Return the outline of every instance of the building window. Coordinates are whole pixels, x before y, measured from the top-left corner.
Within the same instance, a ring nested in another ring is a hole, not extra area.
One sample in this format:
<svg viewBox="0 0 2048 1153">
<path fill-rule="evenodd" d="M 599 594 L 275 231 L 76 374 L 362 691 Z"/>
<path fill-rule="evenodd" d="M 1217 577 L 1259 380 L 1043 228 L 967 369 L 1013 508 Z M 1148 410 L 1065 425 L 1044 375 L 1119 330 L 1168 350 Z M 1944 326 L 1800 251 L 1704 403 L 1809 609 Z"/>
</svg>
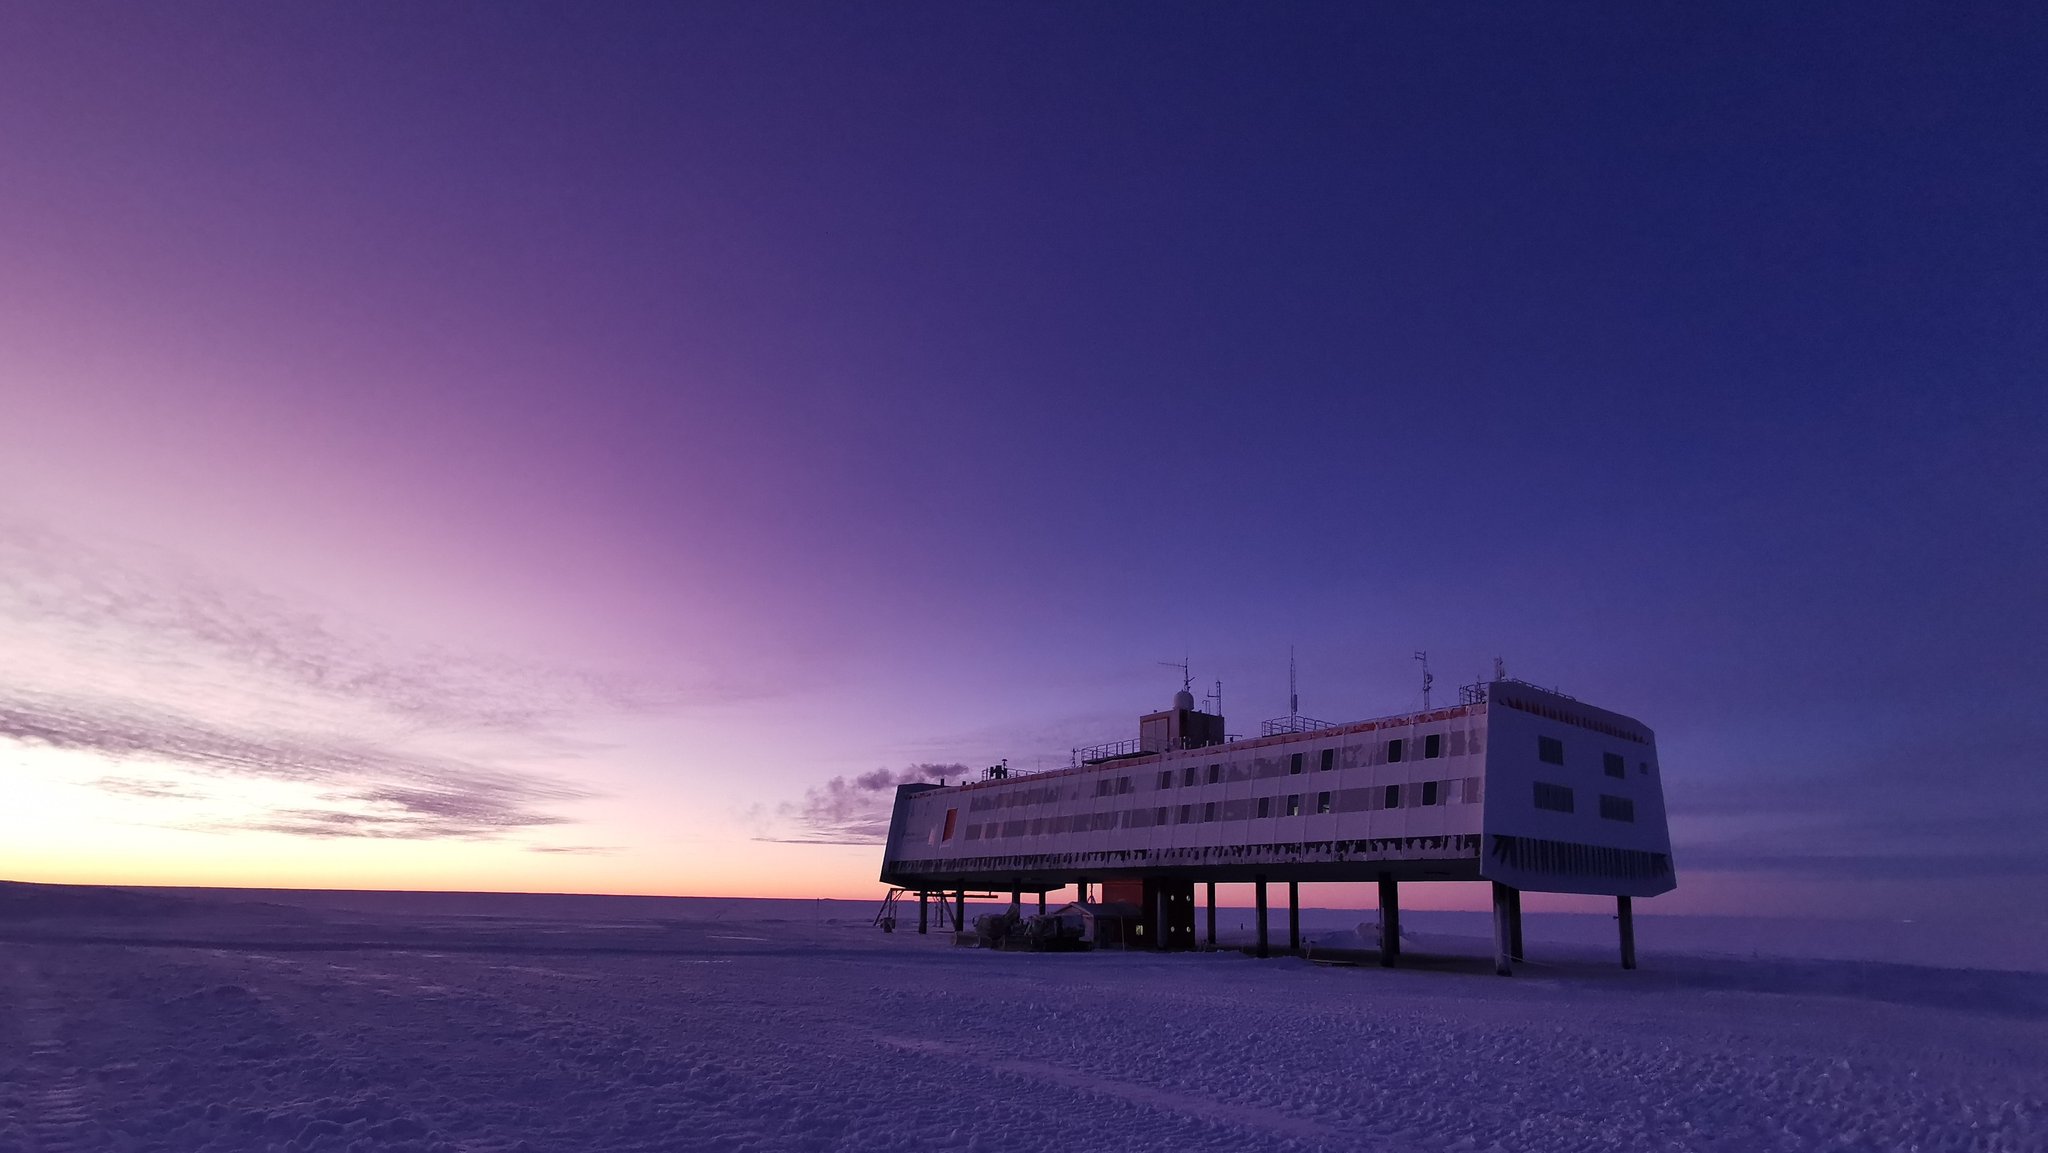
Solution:
<svg viewBox="0 0 2048 1153">
<path fill-rule="evenodd" d="M 1383 808 L 1394 809 L 1401 807 L 1400 787 L 1397 783 L 1385 786 Z"/>
<path fill-rule="evenodd" d="M 1303 753 L 1295 753 L 1291 755 L 1289 771 L 1290 775 L 1297 775 L 1303 772 Z"/>
<path fill-rule="evenodd" d="M 1387 743 L 1387 762 L 1396 763 L 1403 761 L 1405 739 L 1393 739 Z"/>
<path fill-rule="evenodd" d="M 1169 769 L 1160 773 L 1158 788 L 1162 789 L 1170 789 L 1173 785 L 1173 772 Z"/>
<path fill-rule="evenodd" d="M 1621 755 L 1613 753 L 1605 753 L 1603 757 L 1603 767 L 1606 775 L 1618 779 L 1625 779 L 1626 774 L 1625 761 Z"/>
<path fill-rule="evenodd" d="M 1334 767 L 1335 748 L 1325 748 L 1320 755 L 1320 771 L 1331 771 Z"/>
<path fill-rule="evenodd" d="M 1600 816 L 1605 819 L 1634 823 L 1635 817 L 1633 799 L 1602 794 L 1600 798 Z"/>
<path fill-rule="evenodd" d="M 1566 813 L 1575 812 L 1572 788 L 1537 781 L 1534 785 L 1534 804 L 1537 809 Z"/>
<path fill-rule="evenodd" d="M 1422 783 L 1422 794 L 1421 805 L 1426 806 L 1433 806 L 1439 804 L 1439 781 L 1427 781 Z"/>
<path fill-rule="evenodd" d="M 1332 792 L 1325 791 L 1318 793 L 1316 813 L 1321 814 L 1331 813 L 1332 801 Z"/>
<path fill-rule="evenodd" d="M 1257 799 L 1256 816 L 1259 818 L 1267 818 L 1270 814 L 1270 797 L 1261 797 Z"/>
<path fill-rule="evenodd" d="M 1301 807 L 1301 794 L 1288 795 L 1287 802 L 1286 815 L 1291 817 L 1300 815 Z"/>
<path fill-rule="evenodd" d="M 1133 779 L 1128 776 L 1118 778 L 1117 787 L 1117 792 L 1119 795 L 1132 793 L 1134 790 Z"/>
<path fill-rule="evenodd" d="M 1564 765 L 1564 752 L 1561 740 L 1550 737 L 1539 737 L 1539 760 L 1544 763 L 1556 765 Z"/>
<path fill-rule="evenodd" d="M 1218 807 L 1216 802 L 1209 802 L 1204 804 L 1202 821 L 1207 822 L 1214 822 L 1217 818 L 1217 809 Z"/>
<path fill-rule="evenodd" d="M 1425 738 L 1424 759 L 1436 759 L 1442 755 L 1442 734 L 1427 734 Z"/>
<path fill-rule="evenodd" d="M 1207 783 L 1214 785 L 1220 781 L 1221 764 L 1211 764 L 1208 769 Z"/>
<path fill-rule="evenodd" d="M 1196 784 L 1197 776 L 1196 766 L 1190 765 L 1184 768 L 1182 782 L 1183 786 L 1192 786 Z"/>
<path fill-rule="evenodd" d="M 1154 819 L 1152 824 L 1156 826 L 1162 826 L 1167 824 L 1168 815 L 1169 811 L 1168 807 L 1160 806 L 1154 812 Z"/>
</svg>

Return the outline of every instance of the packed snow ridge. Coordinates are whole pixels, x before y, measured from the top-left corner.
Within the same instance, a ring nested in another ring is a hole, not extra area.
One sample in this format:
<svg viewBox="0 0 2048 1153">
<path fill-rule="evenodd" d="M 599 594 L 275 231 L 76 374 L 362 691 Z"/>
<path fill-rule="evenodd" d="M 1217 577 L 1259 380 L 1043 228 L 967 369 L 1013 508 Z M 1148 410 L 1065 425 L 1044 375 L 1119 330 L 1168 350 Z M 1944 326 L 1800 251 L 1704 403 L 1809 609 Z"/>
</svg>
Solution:
<svg viewBox="0 0 2048 1153">
<path fill-rule="evenodd" d="M 0 1153 L 145 1150 L 1091 1150 L 2048 1150 L 2048 975 L 1861 962 L 1707 957 L 1659 951 L 1655 918 L 1643 921 L 1644 969 L 1623 974 L 1604 952 L 1532 938 L 1532 961 L 1510 980 L 1491 976 L 1486 941 L 1430 932 L 1421 914 L 1405 969 L 1330 966 L 1234 953 L 1001 953 L 952 948 L 947 936 L 876 932 L 852 904 L 307 894 L 201 896 L 0 886 Z"/>
</svg>

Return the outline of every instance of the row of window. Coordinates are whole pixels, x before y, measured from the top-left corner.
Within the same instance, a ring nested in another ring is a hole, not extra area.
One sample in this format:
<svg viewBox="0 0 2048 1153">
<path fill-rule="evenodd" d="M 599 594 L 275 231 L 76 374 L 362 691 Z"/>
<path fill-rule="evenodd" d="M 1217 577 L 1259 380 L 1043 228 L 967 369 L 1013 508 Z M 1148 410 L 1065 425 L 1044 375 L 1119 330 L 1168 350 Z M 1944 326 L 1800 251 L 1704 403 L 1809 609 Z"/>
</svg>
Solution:
<svg viewBox="0 0 2048 1153">
<path fill-rule="evenodd" d="M 1023 836 L 1038 836 L 1203 823 L 1323 814 L 1478 803 L 1484 798 L 1482 778 L 1469 777 L 1337 790 L 1132 809 L 967 824 L 966 841 Z"/>
<path fill-rule="evenodd" d="M 976 872 L 1001 876 L 1038 871 L 1139 865 L 1152 862 L 1233 863 L 1268 861 L 1276 863 L 1333 863 L 1391 857 L 1477 857 L 1481 839 L 1480 834 L 1449 834 L 1424 836 L 1373 838 L 1356 840 L 1173 847 L 1155 850 L 1140 848 L 1049 853 L 1032 853 L 892 861 L 886 866 L 892 875 L 924 873 L 953 878 Z"/>
<path fill-rule="evenodd" d="M 1563 742 L 1557 738 L 1546 736 L 1538 736 L 1538 754 L 1540 762 L 1561 766 L 1565 763 Z M 1618 753 L 1606 752 L 1602 754 L 1603 771 L 1607 776 L 1618 779 L 1626 779 L 1626 759 Z M 1639 763 L 1639 773 L 1647 774 L 1649 765 L 1645 761 Z"/>
<path fill-rule="evenodd" d="M 1537 809 L 1572 814 L 1575 810 L 1574 790 L 1569 787 L 1543 782 L 1534 782 L 1534 805 Z M 1632 798 L 1600 794 L 1599 815 L 1605 819 L 1633 823 L 1635 819 L 1635 806 Z"/>
</svg>

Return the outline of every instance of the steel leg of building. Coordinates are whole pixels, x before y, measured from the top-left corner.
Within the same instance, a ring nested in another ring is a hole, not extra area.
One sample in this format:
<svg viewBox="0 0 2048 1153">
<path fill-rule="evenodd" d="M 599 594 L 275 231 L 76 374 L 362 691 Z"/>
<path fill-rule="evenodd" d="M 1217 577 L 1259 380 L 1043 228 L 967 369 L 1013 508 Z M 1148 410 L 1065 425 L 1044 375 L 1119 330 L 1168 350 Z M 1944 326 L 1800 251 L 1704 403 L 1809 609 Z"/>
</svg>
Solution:
<svg viewBox="0 0 2048 1153">
<path fill-rule="evenodd" d="M 1015 915 L 1021 915 L 1022 901 L 1022 892 L 1021 885 L 1013 883 L 1012 898 L 1010 912 Z"/>
<path fill-rule="evenodd" d="M 1400 950 L 1400 937 L 1398 891 L 1398 883 L 1390 875 L 1382 874 L 1379 878 L 1379 907 L 1381 934 L 1380 947 L 1382 966 L 1393 967 L 1398 961 Z"/>
<path fill-rule="evenodd" d="M 1524 960 L 1521 908 L 1521 890 L 1510 887 L 1508 891 L 1509 929 L 1509 939 L 1511 960 L 1518 963 Z"/>
<path fill-rule="evenodd" d="M 1216 886 L 1214 882 L 1206 882 L 1207 943 L 1212 947 L 1216 944 Z"/>
<path fill-rule="evenodd" d="M 928 894 L 921 891 L 918 895 L 919 915 L 919 921 L 918 932 L 925 935 L 928 931 Z"/>
<path fill-rule="evenodd" d="M 1046 912 L 1046 892 L 1042 890 L 1038 894 L 1038 914 L 1043 916 Z"/>
<path fill-rule="evenodd" d="M 1637 968 L 1632 909 L 1632 899 L 1628 896 L 1618 896 L 1617 901 L 1617 909 L 1619 925 L 1622 961 L 1622 966 L 1626 971 Z"/>
<path fill-rule="evenodd" d="M 1169 930 L 1168 896 L 1164 888 L 1160 887 L 1154 891 L 1151 911 L 1153 940 L 1152 944 L 1154 949 L 1163 951 L 1167 949 L 1170 935 Z"/>
<path fill-rule="evenodd" d="M 955 932 L 964 931 L 965 894 L 964 890 L 956 890 L 955 897 L 954 928 Z"/>
<path fill-rule="evenodd" d="M 1301 951 L 1299 893 L 1299 883 L 1291 880 L 1288 885 L 1290 953 L 1298 955 Z"/>
<path fill-rule="evenodd" d="M 1492 883 L 1493 917 L 1496 973 L 1503 976 L 1512 976 L 1510 955 L 1509 904 L 1509 887 L 1497 881 Z"/>
<path fill-rule="evenodd" d="M 1265 877 L 1261 876 L 1254 881 L 1256 914 L 1256 957 L 1265 958 L 1269 956 L 1268 913 L 1266 882 Z"/>
</svg>

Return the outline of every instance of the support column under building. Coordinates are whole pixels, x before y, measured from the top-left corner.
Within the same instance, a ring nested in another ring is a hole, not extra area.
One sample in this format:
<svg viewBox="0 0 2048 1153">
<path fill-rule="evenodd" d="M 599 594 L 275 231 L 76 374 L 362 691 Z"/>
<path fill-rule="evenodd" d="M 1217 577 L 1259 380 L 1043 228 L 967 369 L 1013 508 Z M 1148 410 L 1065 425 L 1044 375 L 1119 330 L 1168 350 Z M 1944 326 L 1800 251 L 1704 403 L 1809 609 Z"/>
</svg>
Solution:
<svg viewBox="0 0 2048 1153">
<path fill-rule="evenodd" d="M 1398 896 L 1398 882 L 1389 874 L 1382 873 L 1378 880 L 1379 897 L 1381 966 L 1392 967 L 1398 962 L 1400 950 L 1400 918 Z"/>
<path fill-rule="evenodd" d="M 1207 944 L 1213 948 L 1216 943 L 1216 885 L 1214 881 L 1206 883 Z"/>
<path fill-rule="evenodd" d="M 963 889 L 955 891 L 954 929 L 956 933 L 964 930 L 965 891 Z"/>
<path fill-rule="evenodd" d="M 1040 890 L 1037 895 L 1038 899 L 1037 902 L 1038 906 L 1037 911 L 1040 916 L 1046 914 L 1046 891 Z"/>
<path fill-rule="evenodd" d="M 1022 891 L 1021 882 L 1013 880 L 1012 899 L 1010 910 L 1011 914 L 1021 916 L 1022 902 Z"/>
<path fill-rule="evenodd" d="M 1524 953 L 1521 908 L 1521 890 L 1510 887 L 1508 891 L 1509 928 L 1509 950 L 1512 961 L 1519 963 L 1525 960 Z"/>
<path fill-rule="evenodd" d="M 921 935 L 928 933 L 928 894 L 920 890 L 918 896 L 919 918 L 918 931 Z"/>
<path fill-rule="evenodd" d="M 1619 925 L 1622 965 L 1625 970 L 1632 970 L 1637 967 L 1632 908 L 1632 898 L 1628 896 L 1617 896 L 1617 914 Z"/>
<path fill-rule="evenodd" d="M 1495 880 L 1492 884 L 1494 942 L 1496 973 L 1503 976 L 1512 976 L 1510 953 L 1509 902 L 1509 887 Z"/>
<path fill-rule="evenodd" d="M 1299 894 L 1299 883 L 1294 880 L 1287 883 L 1289 910 L 1289 952 L 1298 956 L 1301 950 Z"/>
<path fill-rule="evenodd" d="M 1264 958 L 1269 957 L 1268 914 L 1266 880 L 1263 876 L 1257 876 L 1254 881 L 1256 918 L 1256 957 Z"/>
</svg>

